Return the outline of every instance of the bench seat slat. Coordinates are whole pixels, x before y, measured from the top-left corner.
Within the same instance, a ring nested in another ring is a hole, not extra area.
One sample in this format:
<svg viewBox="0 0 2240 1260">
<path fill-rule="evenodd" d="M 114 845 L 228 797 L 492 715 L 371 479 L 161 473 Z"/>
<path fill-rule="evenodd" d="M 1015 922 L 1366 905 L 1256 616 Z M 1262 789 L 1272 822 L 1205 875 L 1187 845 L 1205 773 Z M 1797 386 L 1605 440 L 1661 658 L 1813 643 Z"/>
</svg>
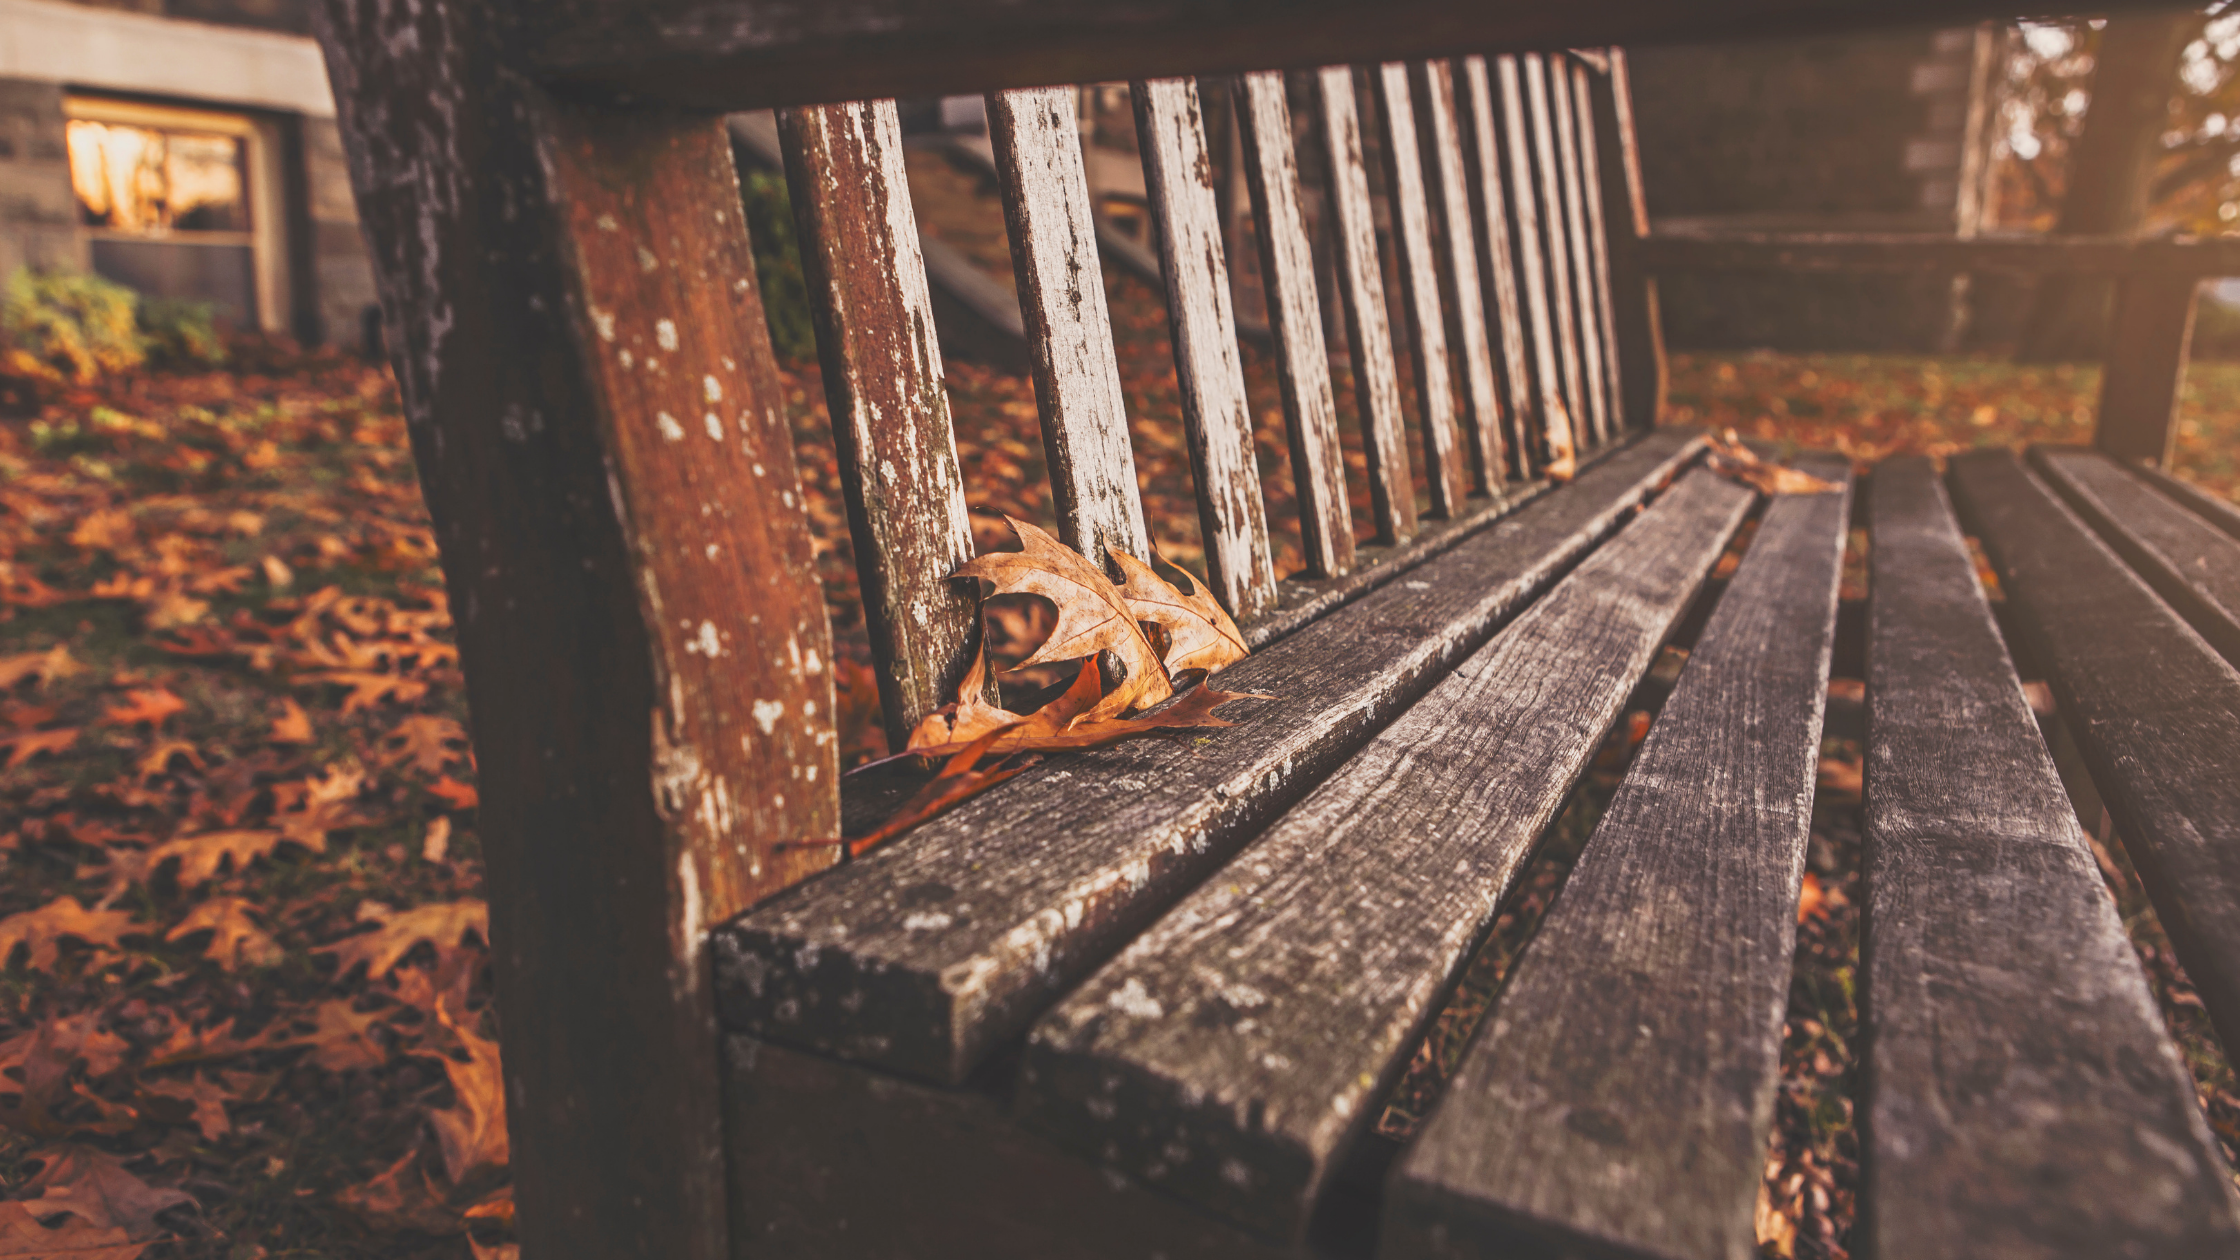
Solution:
<svg viewBox="0 0 2240 1260">
<path fill-rule="evenodd" d="M 1109 545 L 1142 559 L 1150 554 L 1098 250 L 1095 222 L 1078 131 L 1075 96 L 1071 87 L 1013 90 L 988 95 L 987 109 L 1020 301 L 1030 343 L 1034 379 L 1060 537 L 1071 547 L 1093 558 Z"/>
<path fill-rule="evenodd" d="M 1407 64 L 1395 61 L 1370 68 L 1383 128 L 1380 149 L 1403 304 L 1406 309 L 1410 359 L 1416 390 L 1416 407 L 1432 516 L 1451 519 L 1461 513 L 1467 489 L 1462 456 L 1457 439 L 1452 357 L 1441 300 L 1438 261 Z"/>
<path fill-rule="evenodd" d="M 1533 472 L 1530 433 L 1536 408 L 1524 336 L 1525 324 L 1509 227 L 1510 205 L 1500 154 L 1499 124 L 1494 113 L 1490 72 L 1485 57 L 1471 56 L 1460 60 L 1461 78 L 1457 112 L 1462 131 L 1472 219 L 1481 271 L 1481 291 L 1488 296 L 1487 318 L 1501 346 L 1498 361 L 1508 415 L 1507 443 L 1512 474 L 1523 479 Z"/>
<path fill-rule="evenodd" d="M 1752 1249 L 1752 1207 L 1773 1112 L 1801 876 L 1811 816 L 1849 493 L 1775 498 L 1631 769 L 1449 1086 L 1387 1187 L 1382 1257 L 1482 1255 L 1520 1233 L 1558 1239 L 1553 1252 L 1732 1260 Z M 1812 471 L 1848 481 L 1844 463 L 1814 458 Z"/>
<path fill-rule="evenodd" d="M 1471 469 L 1480 493 L 1497 496 L 1507 478 L 1500 401 L 1484 300 L 1452 67 L 1445 59 L 1412 64 L 1410 71 L 1428 200 L 1436 216 L 1441 285 L 1449 347 L 1459 353 L 1463 411 L 1460 424 L 1469 444 Z"/>
<path fill-rule="evenodd" d="M 1967 455 L 1953 460 L 1951 482 L 1958 505 L 1992 559 L 2031 658 L 2043 664 L 2063 717 L 2185 968 L 2226 1045 L 2240 1045 L 2240 676 L 2008 451 Z"/>
<path fill-rule="evenodd" d="M 1396 367 L 1352 70 L 1344 66 L 1329 66 L 1314 73 L 1319 116 L 1317 130 L 1324 144 L 1336 275 L 1343 313 L 1377 538 L 1388 545 L 1405 541 L 1417 531 L 1417 514 L 1404 430 Z"/>
<path fill-rule="evenodd" d="M 1873 478 L 1864 926 L 1867 1174 L 1864 1222 L 1882 1254 L 1915 1258 L 2231 1255 L 2240 1245 L 2234 1195 L 2183 1063 L 2168 1036 L 2005 649 L 1941 487 L 1926 459 L 1885 461 Z"/>
<path fill-rule="evenodd" d="M 2180 479 L 2148 463 L 2136 463 L 2129 465 L 2134 472 L 2223 532 L 2240 539 L 2240 507 L 2193 482 Z"/>
<path fill-rule="evenodd" d="M 1236 110 L 1273 334 L 1304 549 L 1309 572 L 1323 579 L 1343 575 L 1355 566 L 1355 540 L 1345 465 L 1339 436 L 1313 251 L 1302 208 L 1298 166 L 1283 73 L 1272 71 L 1239 76 L 1235 85 Z"/>
<path fill-rule="evenodd" d="M 1707 471 L 1695 471 L 1454 672 L 1222 870 L 1043 1020 L 1029 1039 L 1018 1098 L 1022 1116 L 1067 1144 L 1278 1238 L 1299 1231 L 1342 1146 L 1374 1119 L 1373 1103 L 1405 1065 L 1409 1046 L 1491 920 L 1501 897 L 1753 501 L 1750 492 Z"/>
<path fill-rule="evenodd" d="M 936 1080 L 960 1080 L 988 1051 L 1125 944 L 1131 935 L 1355 750 L 1616 527 L 1633 505 L 1693 454 L 1699 439 L 1672 430 L 1651 435 L 1424 565 L 1221 673 L 1222 687 L 1277 696 L 1222 711 L 1238 724 L 1195 739 L 1151 739 L 1056 759 L 859 860 L 764 904 L 715 933 L 718 985 L 731 1027 Z"/>
<path fill-rule="evenodd" d="M 1276 584 L 1254 447 L 1252 413 L 1245 389 L 1219 208 L 1214 193 L 1197 83 L 1189 78 L 1137 81 L 1131 91 L 1151 212 L 1156 223 L 1184 423 L 1193 472 L 1208 575 L 1213 591 L 1235 617 L 1255 616 L 1276 602 Z"/>
<path fill-rule="evenodd" d="M 2034 465 L 2075 510 L 2228 661 L 2240 666 L 2240 543 L 2161 494 L 2101 453 L 2040 447 L 2031 452 Z"/>
</svg>

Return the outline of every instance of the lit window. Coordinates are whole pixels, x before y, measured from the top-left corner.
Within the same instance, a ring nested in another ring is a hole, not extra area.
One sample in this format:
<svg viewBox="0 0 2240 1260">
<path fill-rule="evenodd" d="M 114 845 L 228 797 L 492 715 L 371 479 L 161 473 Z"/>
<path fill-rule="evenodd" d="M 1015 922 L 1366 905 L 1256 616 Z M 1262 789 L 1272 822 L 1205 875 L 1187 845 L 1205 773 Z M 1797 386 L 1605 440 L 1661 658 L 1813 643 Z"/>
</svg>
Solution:
<svg viewBox="0 0 2240 1260">
<path fill-rule="evenodd" d="M 67 123 L 72 180 L 83 226 L 149 236 L 175 232 L 248 232 L 251 225 L 245 174 L 245 141 L 239 136 L 173 131 L 115 122 L 73 119 Z"/>
</svg>

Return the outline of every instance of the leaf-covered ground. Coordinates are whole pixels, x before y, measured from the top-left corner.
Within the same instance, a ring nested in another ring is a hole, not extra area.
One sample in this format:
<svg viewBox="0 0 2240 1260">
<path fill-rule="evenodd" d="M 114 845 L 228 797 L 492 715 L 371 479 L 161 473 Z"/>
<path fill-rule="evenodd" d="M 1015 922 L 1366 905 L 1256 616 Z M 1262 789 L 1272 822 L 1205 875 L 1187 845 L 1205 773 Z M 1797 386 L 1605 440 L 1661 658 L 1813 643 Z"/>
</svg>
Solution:
<svg viewBox="0 0 2240 1260">
<path fill-rule="evenodd" d="M 440 575 L 387 374 L 340 358 L 263 353 L 222 374 L 139 376 L 0 414 L 0 1114 L 0 1255 L 66 1251 L 113 1257 L 499 1257 L 509 1247 L 498 1022 L 488 1000 L 472 758 Z M 2031 439 L 2080 440 L 2089 429 L 2095 374 L 1966 360 L 1720 355 L 1675 360 L 1674 417 L 1871 457 Z M 1788 1073 L 1760 1228 L 1769 1254 L 1839 1255 L 1850 1224 L 1856 877 L 1856 744 L 1831 743 L 1789 1036 Z M 1161 303 L 1136 280 L 1109 274 L 1151 530 L 1172 557 L 1194 562 L 1197 526 Z M 851 761 L 883 751 L 816 369 L 795 364 L 786 381 L 843 658 L 842 723 Z M 1031 383 L 960 363 L 951 370 L 960 455 L 974 505 L 1049 522 Z M 1595 784 L 1611 785 L 1654 710 L 1627 720 L 1386 1120 L 1401 1130 L 1431 1093 L 1592 827 Z M 2227 1140 L 2240 1136 L 2230 1073 L 2113 842 L 2105 862 Z M 2184 470 L 2229 495 L 2240 485 L 2240 368 L 2211 363 L 2189 385 Z M 1279 408 L 1268 361 L 1248 353 L 1261 464 L 1286 568 L 1299 562 Z M 1018 660 L 1049 626 L 1025 603 L 997 609 L 997 655 Z M 983 548 L 1006 537 L 989 514 Z"/>
</svg>

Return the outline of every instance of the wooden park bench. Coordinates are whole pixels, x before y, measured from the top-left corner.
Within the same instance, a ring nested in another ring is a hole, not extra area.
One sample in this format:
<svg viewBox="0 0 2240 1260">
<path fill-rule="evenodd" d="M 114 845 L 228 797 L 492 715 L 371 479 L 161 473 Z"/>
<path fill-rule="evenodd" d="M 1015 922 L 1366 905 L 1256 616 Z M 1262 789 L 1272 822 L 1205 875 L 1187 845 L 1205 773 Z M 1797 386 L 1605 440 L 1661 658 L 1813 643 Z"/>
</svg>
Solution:
<svg viewBox="0 0 2240 1260">
<path fill-rule="evenodd" d="M 1651 237 L 1635 169 L 1620 41 L 1898 18 L 1927 7 L 1831 3 L 1503 6 L 1438 1 L 1004 6 L 887 0 L 326 4 L 321 25 L 470 684 L 521 1240 L 526 1256 L 1746 1256 L 1770 1123 L 1848 530 L 1869 531 L 1866 698 L 1864 1237 L 1881 1257 L 2240 1255 L 2236 1196 L 2017 676 L 2043 678 L 2226 1044 L 2240 1035 L 2240 539 L 2231 515 L 2131 461 L 2164 458 L 2194 280 L 2235 269 L 2219 244 Z M 1061 535 L 1086 554 L 1147 547 L 1074 123 L 1071 80 L 1132 79 L 1212 588 L 1257 649 L 1221 675 L 1235 727 L 1056 757 L 854 862 L 799 841 L 842 831 L 829 630 L 721 113 L 777 105 L 885 713 L 896 737 L 953 695 L 973 651 L 974 597 L 946 576 L 973 553 L 892 96 L 986 90 Z M 1806 459 L 1833 491 L 1768 499 L 1704 466 L 1701 436 L 1658 425 L 1657 269 L 1782 265 L 2119 273 L 2125 312 L 2095 451 L 1890 461 L 1859 482 L 1842 460 Z M 1688 662 L 1554 905 L 1422 1129 L 1403 1148 L 1369 1131 L 1384 1096 L 1629 695 L 1676 632 Z M 1274 573 L 1201 119 L 1206 92 L 1234 93 L 1310 571 Z M 1294 144 L 1317 146 L 1367 459 L 1374 543 L 1356 544 Z M 1401 309 L 1386 308 L 1363 135 L 1381 155 Z M 1993 615 L 1960 521 L 1996 562 L 2004 605 Z M 1739 568 L 1706 581 L 1750 520 Z"/>
</svg>

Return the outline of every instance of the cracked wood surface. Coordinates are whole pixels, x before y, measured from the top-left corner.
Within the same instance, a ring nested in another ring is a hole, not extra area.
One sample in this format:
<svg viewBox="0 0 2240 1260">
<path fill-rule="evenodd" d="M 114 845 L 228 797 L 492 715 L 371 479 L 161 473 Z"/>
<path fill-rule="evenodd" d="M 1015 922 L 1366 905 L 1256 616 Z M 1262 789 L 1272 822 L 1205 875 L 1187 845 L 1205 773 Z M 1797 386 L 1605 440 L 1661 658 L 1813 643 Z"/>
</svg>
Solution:
<svg viewBox="0 0 2240 1260">
<path fill-rule="evenodd" d="M 1469 489 L 1457 438 L 1453 370 L 1440 291 L 1439 266 L 1407 64 L 1395 62 L 1370 68 L 1383 129 L 1380 150 L 1402 298 L 1408 322 L 1409 358 L 1416 389 L 1416 407 L 1432 516 L 1451 519 L 1460 514 Z"/>
<path fill-rule="evenodd" d="M 921 719 L 953 698 L 976 649 L 978 622 L 975 594 L 947 577 L 975 552 L 955 447 L 931 294 L 907 185 L 899 122 L 893 101 L 796 108 L 781 113 L 782 147 L 802 245 L 801 257 L 836 444 L 839 478 L 854 544 L 866 624 L 890 747 L 902 747 Z"/>
<path fill-rule="evenodd" d="M 1959 456 L 1952 462 L 1951 487 L 1960 511 L 1996 566 L 2011 614 L 2032 659 L 2044 668 L 2063 718 L 2181 960 L 2226 1045 L 2240 1045 L 2240 676 L 2008 451 Z"/>
<path fill-rule="evenodd" d="M 1278 1239 L 1298 1234 L 1343 1147 L 1375 1119 L 1377 1101 L 1405 1066 L 1413 1042 L 1491 922 L 1498 902 L 1753 501 L 1750 492 L 1709 472 L 1693 472 L 1456 670 L 1034 1028 L 1021 1068 L 1021 1117 L 1072 1148 Z"/>
<path fill-rule="evenodd" d="M 1873 478 L 1863 966 L 1865 1183 L 1861 1223 L 1881 1254 L 1926 1260 L 2226 1256 L 2240 1250 L 2235 1195 L 2184 1064 L 2169 1036 L 2016 675 L 1941 485 L 1926 458 L 1884 461 Z"/>
<path fill-rule="evenodd" d="M 1157 229 L 1177 375 L 1209 580 L 1220 600 L 1236 618 L 1255 616 L 1275 604 L 1276 583 L 1253 439 L 1253 420 L 1242 371 L 1228 268 L 1223 253 L 1223 221 L 1216 199 L 1196 81 L 1186 79 L 1136 81 L 1131 91 L 1150 207 Z"/>
<path fill-rule="evenodd" d="M 1501 154 L 1506 163 L 1508 202 L 1515 272 L 1522 299 L 1533 405 L 1540 463 L 1577 447 L 1561 378 L 1548 262 L 1542 227 L 1541 196 L 1529 117 L 1523 102 L 1523 72 L 1516 56 L 1498 56 L 1492 61 L 1499 98 L 1497 135 Z"/>
<path fill-rule="evenodd" d="M 1550 54 L 1547 60 L 1549 106 L 1555 133 L 1558 182 L 1563 210 L 1564 236 L 1569 252 L 1568 284 L 1573 297 L 1574 336 L 1579 349 L 1579 366 L 1587 430 L 1594 444 L 1609 440 L 1616 430 L 1611 421 L 1603 355 L 1603 341 L 1584 198 L 1584 188 L 1570 60 L 1563 54 Z"/>
<path fill-rule="evenodd" d="M 935 1080 L 958 1081 L 994 1046 L 1017 1032 L 1338 765 L 1590 550 L 1696 451 L 1694 438 L 1660 433 L 1620 452 L 1445 553 L 1217 675 L 1223 689 L 1271 694 L 1221 711 L 1237 725 L 1180 739 L 1152 739 L 1055 759 L 792 894 L 765 903 L 714 934 L 726 1020 L 736 1029 Z"/>
<path fill-rule="evenodd" d="M 2038 447 L 2031 452 L 2031 462 L 2047 481 L 2151 586 L 2230 662 L 2240 666 L 2240 543 L 2149 485 L 2105 455 L 2091 451 Z"/>
<path fill-rule="evenodd" d="M 1416 504 L 1403 425 L 1395 356 L 1386 304 L 1373 208 L 1364 157 L 1352 69 L 1333 65 L 1314 73 L 1319 116 L 1316 127 L 1325 149 L 1334 266 L 1344 317 L 1377 539 L 1388 546 L 1404 542 L 1417 531 Z"/>
<path fill-rule="evenodd" d="M 1481 267 L 1480 288 L 1487 303 L 1486 318 L 1499 345 L 1498 369 L 1507 413 L 1506 443 L 1511 475 L 1524 479 L 1534 471 L 1529 434 L 1537 408 L 1525 343 L 1525 321 L 1516 272 L 1516 260 L 1509 226 L 1511 207 L 1500 152 L 1499 126 L 1494 110 L 1491 72 L 1484 56 L 1461 58 L 1458 111 L 1476 253 Z"/>
<path fill-rule="evenodd" d="M 987 96 L 987 109 L 1022 313 L 1029 335 L 1033 372 L 1059 535 L 1068 546 L 1099 561 L 1108 546 L 1143 559 L 1150 554 L 1098 250 L 1094 216 L 1080 144 L 1074 88 L 1009 90 Z"/>
<path fill-rule="evenodd" d="M 1540 243 L 1544 250 L 1544 274 L 1549 295 L 1549 322 L 1558 386 L 1574 449 L 1583 450 L 1592 446 L 1593 430 L 1584 390 L 1573 286 L 1570 238 L 1562 188 L 1561 158 L 1558 154 L 1547 59 L 1539 54 L 1525 54 L 1519 59 L 1522 67 L 1522 101 L 1529 134 L 1530 173 L 1528 186 L 1539 209 Z"/>
<path fill-rule="evenodd" d="M 1272 71 L 1239 76 L 1234 85 L 1236 110 L 1271 325 L 1276 342 L 1278 373 L 1308 573 L 1319 578 L 1337 577 L 1354 568 L 1355 542 L 1345 465 L 1339 438 L 1313 250 L 1301 203 L 1302 192 L 1283 73 Z"/>
<path fill-rule="evenodd" d="M 1433 1112 L 1388 1183 L 1380 1256 L 1475 1256 L 1505 1241 L 1540 1238 L 1552 1254 L 1733 1260 L 1755 1253 L 1752 1212 L 1773 1114 L 1801 879 L 1809 830 L 1848 509 L 1848 462 L 1824 457 L 1802 461 L 1811 472 L 1845 483 L 1845 492 L 1773 498 L 1746 553 L 1619 789 Z"/>
<path fill-rule="evenodd" d="M 1487 321 L 1455 83 L 1451 62 L 1437 60 L 1412 64 L 1409 71 L 1428 200 L 1436 214 L 1441 297 L 1447 323 L 1447 344 L 1460 355 L 1463 412 L 1459 420 L 1469 443 L 1471 468 L 1479 494 L 1498 495 L 1507 476 L 1502 411 Z"/>
<path fill-rule="evenodd" d="M 1586 289 L 1590 297 L 1593 314 L 1591 334 L 1600 363 L 1606 442 L 1628 427 L 1623 404 L 1623 374 L 1620 360 L 1610 267 L 1609 228 L 1602 196 L 1603 163 L 1600 155 L 1594 107 L 1595 71 L 1576 63 L 1570 67 L 1576 151 L 1576 185 L 1580 189 L 1585 240 L 1588 248 Z"/>
</svg>

